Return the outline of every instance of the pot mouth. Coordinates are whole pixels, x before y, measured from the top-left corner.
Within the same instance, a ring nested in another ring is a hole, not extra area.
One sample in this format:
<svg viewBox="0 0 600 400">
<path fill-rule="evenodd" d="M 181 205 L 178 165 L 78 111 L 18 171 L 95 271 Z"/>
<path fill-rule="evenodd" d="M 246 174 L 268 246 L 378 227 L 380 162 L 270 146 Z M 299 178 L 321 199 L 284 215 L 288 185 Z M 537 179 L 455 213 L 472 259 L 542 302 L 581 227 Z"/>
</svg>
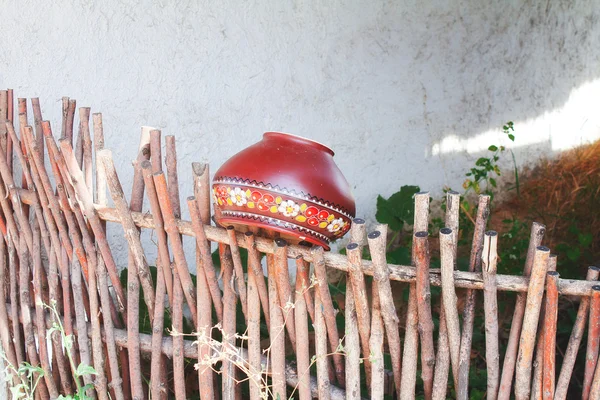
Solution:
<svg viewBox="0 0 600 400">
<path fill-rule="evenodd" d="M 335 154 L 333 150 L 327 146 L 315 140 L 310 139 L 300 136 L 288 133 L 282 132 L 272 131 L 268 131 L 263 134 L 263 138 L 274 137 L 288 137 L 296 141 L 303 142 L 307 144 L 314 145 L 323 150 L 327 152 L 333 156 Z"/>
</svg>

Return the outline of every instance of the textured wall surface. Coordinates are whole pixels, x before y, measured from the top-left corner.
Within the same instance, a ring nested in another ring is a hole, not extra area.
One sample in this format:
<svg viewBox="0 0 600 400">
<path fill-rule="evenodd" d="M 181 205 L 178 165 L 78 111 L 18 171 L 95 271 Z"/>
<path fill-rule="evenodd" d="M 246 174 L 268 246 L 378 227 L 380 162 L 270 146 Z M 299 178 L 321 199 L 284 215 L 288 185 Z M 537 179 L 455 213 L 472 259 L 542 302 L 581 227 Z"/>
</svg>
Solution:
<svg viewBox="0 0 600 400">
<path fill-rule="evenodd" d="M 247 1 L 64 1 L 0 0 L 0 88 L 13 87 L 17 97 L 40 97 L 44 115 L 59 132 L 61 96 L 76 98 L 79 106 L 91 106 L 94 112 L 103 111 L 108 147 L 112 149 L 125 188 L 129 188 L 132 175 L 130 163 L 135 154 L 141 125 L 151 125 L 177 136 L 183 199 L 192 193 L 190 162 L 208 160 L 214 170 L 232 154 L 259 140 L 263 131 L 278 130 L 317 139 L 335 149 L 337 162 L 355 189 L 359 216 L 374 216 L 376 194 L 389 195 L 405 184 L 416 184 L 438 196 L 443 186 L 460 187 L 466 171 L 491 143 L 502 144 L 500 126 L 509 119 L 516 122 L 517 140 L 513 147 L 520 165 L 600 137 L 600 114 L 597 107 L 600 96 L 600 5 L 597 0 L 509 1 L 394 1 L 372 0 L 309 2 L 282 0 Z M 123 246 L 118 256 L 123 265 L 126 255 Z M 115 228 L 111 235 L 123 234 Z"/>
<path fill-rule="evenodd" d="M 318 5 L 296 1 L 103 1 L 17 2 L 1 0 L 0 86 L 14 88 L 17 96 L 40 96 L 45 118 L 52 120 L 56 132 L 60 127 L 60 97 L 66 95 L 104 114 L 107 139 L 127 188 L 131 178 L 130 160 L 134 158 L 140 125 L 151 125 L 177 136 L 183 197 L 191 193 L 190 162 L 207 159 L 215 170 L 229 156 L 258 140 L 264 130 L 280 130 L 319 140 L 336 150 L 336 160 L 355 189 L 359 215 L 373 216 L 376 194 L 390 195 L 404 184 L 416 184 L 439 195 L 443 186 L 460 187 L 466 169 L 491 144 L 499 141 L 501 124 L 512 119 L 517 127 L 517 159 L 522 163 L 599 136 L 600 119 L 590 100 L 600 96 L 600 30 L 598 1 L 500 2 L 492 6 L 478 1 L 330 1 Z"/>
</svg>

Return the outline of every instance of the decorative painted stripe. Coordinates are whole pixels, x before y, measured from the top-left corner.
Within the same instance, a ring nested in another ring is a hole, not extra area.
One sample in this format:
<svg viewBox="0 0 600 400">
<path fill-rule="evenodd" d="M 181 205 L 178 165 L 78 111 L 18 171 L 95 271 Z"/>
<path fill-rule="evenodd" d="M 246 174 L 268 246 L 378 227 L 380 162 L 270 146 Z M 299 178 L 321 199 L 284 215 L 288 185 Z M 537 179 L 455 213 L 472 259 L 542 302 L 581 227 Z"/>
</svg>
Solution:
<svg viewBox="0 0 600 400">
<path fill-rule="evenodd" d="M 288 229 L 293 229 L 310 234 L 311 235 L 319 238 L 326 241 L 328 243 L 330 243 L 330 239 L 326 236 L 322 234 L 312 230 L 299 225 L 278 219 L 257 214 L 245 212 L 237 211 L 233 211 L 223 210 L 222 213 L 224 216 L 228 216 L 245 218 L 258 220 L 269 223 Z"/>
<path fill-rule="evenodd" d="M 224 177 L 220 177 L 213 180 L 213 184 L 222 183 L 234 184 L 267 190 L 281 194 L 300 200 L 309 201 L 339 213 L 352 220 L 354 217 L 341 207 L 326 202 L 321 199 L 314 196 L 307 195 L 302 192 L 299 195 L 295 190 L 290 190 L 269 184 L 265 184 L 261 182 L 251 181 L 247 179 L 243 179 Z"/>
</svg>

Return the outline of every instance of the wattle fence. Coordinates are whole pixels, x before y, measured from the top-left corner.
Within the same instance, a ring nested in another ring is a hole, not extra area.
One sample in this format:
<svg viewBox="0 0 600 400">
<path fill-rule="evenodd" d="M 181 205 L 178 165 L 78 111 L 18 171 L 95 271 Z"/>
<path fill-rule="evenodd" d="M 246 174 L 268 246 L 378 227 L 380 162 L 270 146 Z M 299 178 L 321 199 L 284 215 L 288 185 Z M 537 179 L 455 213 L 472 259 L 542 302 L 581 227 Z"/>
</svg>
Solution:
<svg viewBox="0 0 600 400">
<path fill-rule="evenodd" d="M 556 258 L 542 243 L 545 227 L 533 223 L 523 276 L 497 275 L 497 233 L 487 230 L 490 197 L 480 196 L 468 272 L 456 270 L 459 194 L 448 192 L 445 225 L 439 234 L 441 269 L 430 268 L 429 193 L 416 194 L 411 266 L 386 263 L 387 227 L 381 224 L 367 234 L 364 220 L 354 219 L 345 255 L 287 243 L 267 232 L 243 232 L 211 226 L 211 192 L 208 164 L 192 163 L 193 193 L 179 193 L 178 168 L 190 168 L 177 164 L 175 137 L 142 127 L 139 155 L 133 164 L 133 187 L 124 192 L 110 150 L 105 149 L 102 115 L 79 107 L 78 135 L 74 135 L 76 100 L 64 98 L 60 137 L 42 117 L 39 99 L 14 99 L 12 90 L 0 91 L 0 286 L 0 336 L 9 385 L 34 399 L 55 399 L 62 395 L 104 399 L 216 399 L 264 398 L 379 399 L 395 394 L 400 399 L 416 398 L 417 386 L 424 399 L 469 398 L 469 373 L 476 309 L 484 308 L 487 388 L 487 399 L 565 399 L 585 329 L 589 326 L 583 387 L 584 399 L 600 399 L 600 368 L 596 369 L 600 344 L 600 269 L 590 266 L 586 280 L 563 280 L 556 274 Z M 560 371 L 555 368 L 558 298 L 565 295 L 582 298 Z M 498 291 L 518 292 L 506 352 L 499 354 Z M 106 235 L 106 224 L 121 224 L 129 251 L 128 268 L 121 273 Z M 340 270 L 347 276 L 343 308 L 328 286 L 328 269 Z M 409 283 L 409 296 L 400 312 L 393 290 L 396 281 Z M 187 262 L 182 236 L 195 238 L 195 266 Z M 438 328 L 431 296 L 431 285 L 442 287 Z M 152 244 L 140 241 L 140 230 L 152 230 Z M 151 244 L 158 252 L 157 260 L 147 260 L 146 251 Z M 187 206 L 192 220 L 181 220 L 181 208 Z M 296 268 L 295 283 L 289 278 L 290 259 Z M 180 196 L 190 196 L 180 205 Z"/>
</svg>

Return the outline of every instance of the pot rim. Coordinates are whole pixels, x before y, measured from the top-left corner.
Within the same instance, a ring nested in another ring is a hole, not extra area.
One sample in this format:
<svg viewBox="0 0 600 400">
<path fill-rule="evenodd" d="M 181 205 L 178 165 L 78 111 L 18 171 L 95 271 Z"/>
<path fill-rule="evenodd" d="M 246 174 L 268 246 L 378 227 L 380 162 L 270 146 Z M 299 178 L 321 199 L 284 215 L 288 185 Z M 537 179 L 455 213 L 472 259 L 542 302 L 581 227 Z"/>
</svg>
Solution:
<svg viewBox="0 0 600 400">
<path fill-rule="evenodd" d="M 266 138 L 270 136 L 287 136 L 306 143 L 315 145 L 333 156 L 335 155 L 334 151 L 330 148 L 322 143 L 312 139 L 307 138 L 293 134 L 285 132 L 273 131 L 268 131 L 263 134 L 263 138 Z"/>
</svg>

